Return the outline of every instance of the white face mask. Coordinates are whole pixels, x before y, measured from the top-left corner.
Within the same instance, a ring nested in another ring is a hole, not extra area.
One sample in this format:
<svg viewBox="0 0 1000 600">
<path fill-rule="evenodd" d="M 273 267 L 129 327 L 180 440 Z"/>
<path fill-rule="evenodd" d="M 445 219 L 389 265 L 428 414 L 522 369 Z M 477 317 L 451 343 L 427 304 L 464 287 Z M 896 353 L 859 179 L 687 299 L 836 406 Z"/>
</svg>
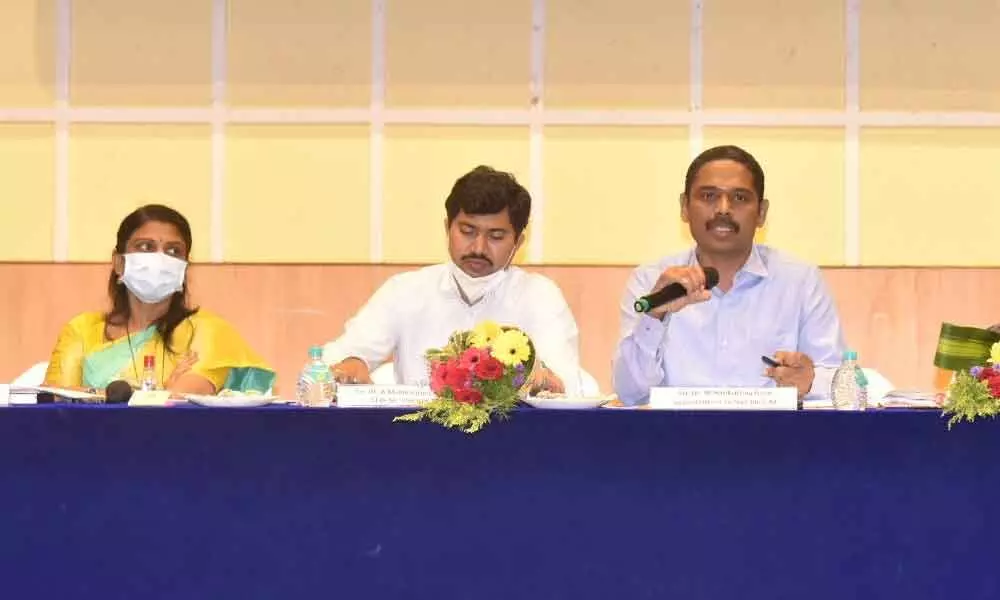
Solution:
<svg viewBox="0 0 1000 600">
<path fill-rule="evenodd" d="M 161 253 L 140 252 L 124 254 L 124 270 L 120 280 L 142 303 L 153 304 L 163 301 L 174 293 L 182 290 L 187 266 L 187 262 Z"/>
<path fill-rule="evenodd" d="M 469 304 L 475 304 L 484 297 L 487 293 L 496 288 L 504 281 L 509 273 L 509 267 L 517 250 L 516 245 L 507 260 L 504 267 L 491 274 L 479 277 L 473 277 L 464 272 L 454 261 L 449 261 L 449 268 L 454 279 Z"/>
</svg>

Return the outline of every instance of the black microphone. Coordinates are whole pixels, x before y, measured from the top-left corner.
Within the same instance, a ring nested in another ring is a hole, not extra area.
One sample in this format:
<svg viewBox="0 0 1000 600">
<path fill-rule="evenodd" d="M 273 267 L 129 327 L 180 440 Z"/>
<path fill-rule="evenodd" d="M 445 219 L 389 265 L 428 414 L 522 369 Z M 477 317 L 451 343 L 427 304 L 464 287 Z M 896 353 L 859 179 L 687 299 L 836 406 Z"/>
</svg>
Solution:
<svg viewBox="0 0 1000 600">
<path fill-rule="evenodd" d="M 133 393 L 133 389 L 128 382 L 121 380 L 117 380 L 110 383 L 105 390 L 106 400 L 107 404 L 114 404 L 127 403 L 130 399 Z"/>
<path fill-rule="evenodd" d="M 655 292 L 639 298 L 634 302 L 634 311 L 641 313 L 648 312 L 654 308 L 674 300 L 684 297 L 688 292 L 680 282 L 674 282 Z M 710 289 L 716 286 L 719 281 L 719 274 L 716 268 L 710 267 L 704 267 L 703 269 L 705 276 L 705 289 Z"/>
</svg>

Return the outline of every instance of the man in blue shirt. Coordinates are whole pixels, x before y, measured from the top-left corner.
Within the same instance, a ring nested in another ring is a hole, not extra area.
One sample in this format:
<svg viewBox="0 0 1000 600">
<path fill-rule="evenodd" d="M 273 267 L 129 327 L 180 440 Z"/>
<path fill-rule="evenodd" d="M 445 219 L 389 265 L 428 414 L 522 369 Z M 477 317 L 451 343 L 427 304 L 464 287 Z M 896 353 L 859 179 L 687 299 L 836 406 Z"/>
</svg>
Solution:
<svg viewBox="0 0 1000 600">
<path fill-rule="evenodd" d="M 739 146 L 721 146 L 704 151 L 688 167 L 681 204 L 681 218 L 689 224 L 696 248 L 634 269 L 621 302 L 621 332 L 613 370 L 614 390 L 625 404 L 647 403 L 651 386 L 716 387 L 764 387 L 774 385 L 797 387 L 799 396 L 828 394 L 833 371 L 839 365 L 844 345 L 838 314 L 818 268 L 767 246 L 754 244 L 755 231 L 764 225 L 769 205 L 764 195 L 764 172 L 755 158 Z M 640 315 L 633 307 L 635 300 L 677 282 L 688 292 L 683 296 Z M 706 289 L 704 267 L 714 267 L 720 275 L 717 287 Z M 762 356 L 772 357 L 779 365 L 771 368 L 762 362 Z"/>
</svg>

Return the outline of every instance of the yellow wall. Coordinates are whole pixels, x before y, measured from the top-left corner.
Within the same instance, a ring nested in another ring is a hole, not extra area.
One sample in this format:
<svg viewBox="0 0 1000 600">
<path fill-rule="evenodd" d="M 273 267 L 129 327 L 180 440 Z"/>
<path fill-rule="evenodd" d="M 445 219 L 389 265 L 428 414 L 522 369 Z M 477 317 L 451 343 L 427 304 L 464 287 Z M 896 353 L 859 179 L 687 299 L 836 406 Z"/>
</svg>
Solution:
<svg viewBox="0 0 1000 600">
<path fill-rule="evenodd" d="M 996 265 L 991 229 L 1000 215 L 1000 191 L 992 181 L 1000 166 L 1000 13 L 995 0 L 861 0 L 860 15 L 847 14 L 848 1 L 705 0 L 698 15 L 689 1 L 637 0 L 228 0 L 222 19 L 213 21 L 214 0 L 6 0 L 0 3 L 0 261 L 106 260 L 118 222 L 130 208 L 152 200 L 178 206 L 195 226 L 195 260 L 266 262 L 430 261 L 444 258 L 443 201 L 455 178 L 480 163 L 511 171 L 538 195 L 537 219 L 519 261 L 556 263 L 631 264 L 684 248 L 691 239 L 678 219 L 677 198 L 692 150 L 722 143 L 744 144 L 765 166 L 772 209 L 761 239 L 822 265 Z M 540 112 L 530 113 L 532 65 L 544 73 Z M 384 89 L 383 111 L 369 112 L 373 90 Z M 534 147 L 529 122 L 557 119 L 544 125 Z M 691 46 L 693 23 L 701 23 L 701 49 Z M 532 24 L 541 17 L 543 35 L 533 41 Z M 846 67 L 855 49 L 860 57 L 856 72 Z M 386 6 L 381 21 L 373 18 L 373 4 Z M 371 65 L 384 60 L 384 78 Z M 213 47 L 225 53 L 213 66 Z"/>
</svg>

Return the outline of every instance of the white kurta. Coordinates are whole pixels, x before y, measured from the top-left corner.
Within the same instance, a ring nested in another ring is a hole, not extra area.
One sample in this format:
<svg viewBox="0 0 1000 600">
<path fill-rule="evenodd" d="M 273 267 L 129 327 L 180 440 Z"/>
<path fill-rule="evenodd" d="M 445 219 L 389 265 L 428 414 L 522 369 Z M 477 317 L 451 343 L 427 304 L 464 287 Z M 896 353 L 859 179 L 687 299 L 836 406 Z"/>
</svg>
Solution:
<svg viewBox="0 0 1000 600">
<path fill-rule="evenodd" d="M 520 327 L 531 337 L 539 357 L 565 383 L 567 394 L 578 394 L 580 385 L 578 329 L 571 311 L 557 285 L 542 275 L 510 266 L 507 276 L 472 307 L 462 300 L 447 264 L 440 264 L 396 275 L 388 279 L 346 325 L 344 334 L 324 347 L 324 360 L 331 365 L 351 356 L 364 360 L 372 371 L 385 361 L 392 359 L 397 383 L 425 386 L 429 380 L 425 351 L 430 348 L 443 346 L 454 331 L 471 329 L 484 320 Z"/>
</svg>

